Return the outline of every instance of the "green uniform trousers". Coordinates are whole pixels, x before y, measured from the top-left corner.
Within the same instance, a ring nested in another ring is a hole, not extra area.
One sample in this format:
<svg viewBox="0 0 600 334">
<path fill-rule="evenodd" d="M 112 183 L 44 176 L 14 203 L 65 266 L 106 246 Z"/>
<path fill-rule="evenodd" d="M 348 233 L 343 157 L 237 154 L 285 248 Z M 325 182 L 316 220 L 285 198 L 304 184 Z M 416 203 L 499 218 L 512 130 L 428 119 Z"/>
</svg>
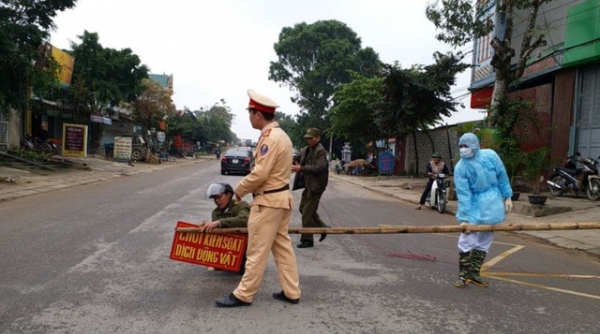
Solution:
<svg viewBox="0 0 600 334">
<path fill-rule="evenodd" d="M 299 210 L 302 216 L 302 228 L 324 228 L 328 227 L 322 220 L 318 214 L 317 211 L 319 204 L 323 191 L 316 192 L 305 189 L 302 194 L 301 202 L 299 208 Z M 300 240 L 301 242 L 305 241 L 314 242 L 313 234 L 302 234 Z"/>
</svg>

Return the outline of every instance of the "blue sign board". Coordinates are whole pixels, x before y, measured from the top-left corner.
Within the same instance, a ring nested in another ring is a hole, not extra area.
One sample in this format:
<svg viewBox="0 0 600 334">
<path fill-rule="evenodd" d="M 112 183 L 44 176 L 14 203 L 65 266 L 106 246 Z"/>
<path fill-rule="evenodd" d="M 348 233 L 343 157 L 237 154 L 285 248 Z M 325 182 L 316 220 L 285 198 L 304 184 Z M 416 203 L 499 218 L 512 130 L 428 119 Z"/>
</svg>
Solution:
<svg viewBox="0 0 600 334">
<path fill-rule="evenodd" d="M 394 170 L 394 157 L 392 153 L 390 152 L 380 152 L 379 155 L 378 163 L 379 171 L 380 174 L 393 174 Z"/>
</svg>

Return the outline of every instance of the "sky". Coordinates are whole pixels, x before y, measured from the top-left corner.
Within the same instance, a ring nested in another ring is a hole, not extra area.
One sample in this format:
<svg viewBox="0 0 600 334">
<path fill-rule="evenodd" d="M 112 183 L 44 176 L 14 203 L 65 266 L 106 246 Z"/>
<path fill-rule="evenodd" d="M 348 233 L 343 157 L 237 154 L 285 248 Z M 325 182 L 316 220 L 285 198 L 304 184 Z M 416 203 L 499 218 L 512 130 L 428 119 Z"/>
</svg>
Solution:
<svg viewBox="0 0 600 334">
<path fill-rule="evenodd" d="M 241 139 L 255 139 L 260 133 L 251 128 L 246 109 L 248 102 L 247 90 L 252 89 L 271 98 L 281 106 L 278 110 L 290 115 L 299 114 L 299 107 L 289 99 L 295 94 L 275 81 L 268 80 L 269 62 L 278 60 L 273 47 L 282 29 L 303 22 L 310 24 L 322 20 L 337 20 L 343 22 L 361 38 L 363 47 L 372 47 L 386 64 L 398 61 L 404 68 L 416 64 L 432 64 L 434 51 L 446 52 L 452 48 L 435 39 L 436 27 L 425 17 L 425 7 L 430 0 L 169 0 L 79 0 L 75 8 L 59 13 L 55 18 L 56 29 L 51 34 L 51 45 L 68 50 L 71 42 L 80 43 L 79 37 L 85 30 L 98 33 L 101 45 L 116 49 L 130 48 L 154 74 L 173 74 L 174 98 L 177 109 L 209 107 L 223 99 L 235 115 L 231 130 Z M 468 107 L 470 99 L 469 95 L 459 100 L 466 106 L 443 122 L 451 124 L 484 118 L 484 114 Z M 462 96 L 468 93 L 471 72 L 468 70 L 458 76 L 452 95 Z M 468 51 L 473 47 L 468 45 L 459 50 Z"/>
</svg>

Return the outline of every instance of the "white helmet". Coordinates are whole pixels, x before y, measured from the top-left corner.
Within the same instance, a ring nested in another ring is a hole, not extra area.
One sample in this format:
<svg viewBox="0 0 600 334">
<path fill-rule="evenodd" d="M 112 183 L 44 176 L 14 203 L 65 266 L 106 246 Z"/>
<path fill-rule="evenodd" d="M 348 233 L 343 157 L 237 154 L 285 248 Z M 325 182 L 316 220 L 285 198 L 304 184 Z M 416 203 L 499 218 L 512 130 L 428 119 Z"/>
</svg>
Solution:
<svg viewBox="0 0 600 334">
<path fill-rule="evenodd" d="M 206 196 L 209 200 L 216 196 L 220 195 L 224 193 L 229 193 L 233 194 L 234 192 L 232 186 L 227 183 L 224 183 L 221 182 L 217 183 L 211 183 L 208 187 L 206 192 Z"/>
</svg>

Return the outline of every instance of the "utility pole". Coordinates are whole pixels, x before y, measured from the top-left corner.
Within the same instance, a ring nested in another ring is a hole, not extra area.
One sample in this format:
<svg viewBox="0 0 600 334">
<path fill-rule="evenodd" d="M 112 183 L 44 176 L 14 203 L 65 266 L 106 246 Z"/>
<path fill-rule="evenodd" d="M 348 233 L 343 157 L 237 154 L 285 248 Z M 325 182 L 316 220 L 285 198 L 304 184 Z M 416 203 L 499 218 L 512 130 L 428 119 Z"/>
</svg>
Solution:
<svg viewBox="0 0 600 334">
<path fill-rule="evenodd" d="M 332 156 L 332 152 L 333 138 L 333 134 L 330 135 L 330 139 L 329 156 L 329 161 L 331 162 L 333 160 Z"/>
</svg>

